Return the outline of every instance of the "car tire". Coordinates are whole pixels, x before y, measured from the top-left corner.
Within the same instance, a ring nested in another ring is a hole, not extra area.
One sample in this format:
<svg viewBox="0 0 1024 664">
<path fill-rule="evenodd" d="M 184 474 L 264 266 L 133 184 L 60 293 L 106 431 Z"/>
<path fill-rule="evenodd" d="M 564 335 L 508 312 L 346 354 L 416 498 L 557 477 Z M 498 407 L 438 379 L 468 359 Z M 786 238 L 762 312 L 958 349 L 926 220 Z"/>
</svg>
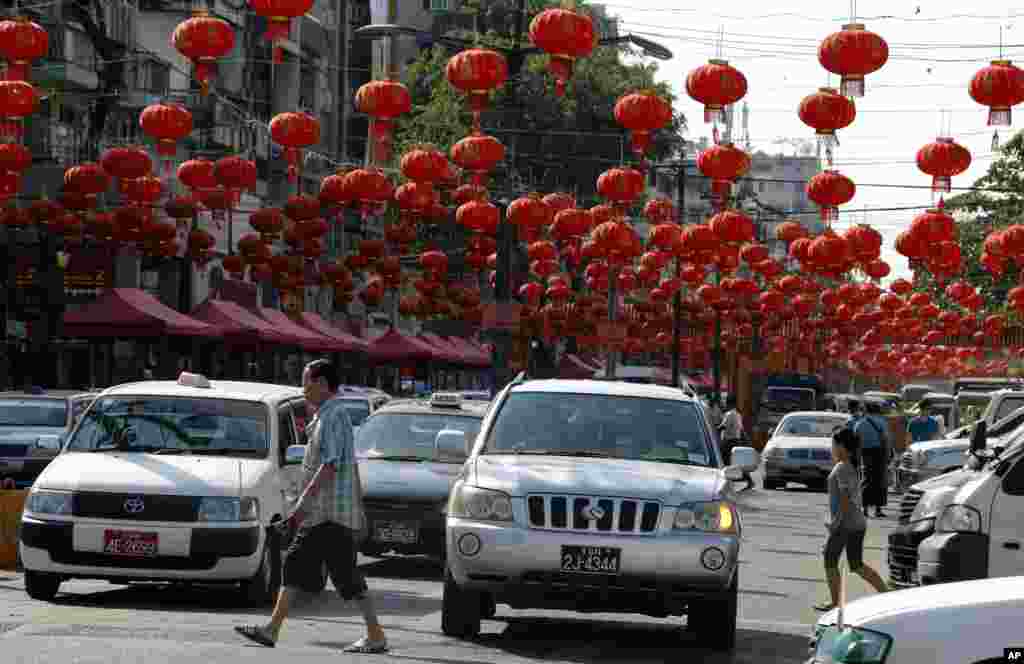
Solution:
<svg viewBox="0 0 1024 664">
<path fill-rule="evenodd" d="M 689 630 L 697 633 L 699 638 L 710 648 L 717 651 L 731 651 L 735 648 L 736 640 L 738 604 L 738 570 L 737 570 L 724 598 L 720 599 L 693 602 L 688 610 L 687 626 Z"/>
<path fill-rule="evenodd" d="M 282 581 L 281 557 L 280 546 L 275 529 L 267 529 L 262 553 L 261 564 L 252 578 L 242 582 L 241 587 L 241 592 L 247 604 L 255 606 L 265 606 L 271 604 L 276 600 Z"/>
<path fill-rule="evenodd" d="M 62 581 L 60 576 L 56 574 L 27 570 L 24 572 L 24 583 L 26 592 L 30 598 L 37 600 L 50 602 L 54 599 L 58 591 Z"/>
<path fill-rule="evenodd" d="M 447 636 L 463 639 L 473 638 L 480 633 L 482 616 L 483 600 L 481 593 L 461 588 L 456 583 L 450 571 L 446 570 L 442 603 L 442 632 Z"/>
</svg>

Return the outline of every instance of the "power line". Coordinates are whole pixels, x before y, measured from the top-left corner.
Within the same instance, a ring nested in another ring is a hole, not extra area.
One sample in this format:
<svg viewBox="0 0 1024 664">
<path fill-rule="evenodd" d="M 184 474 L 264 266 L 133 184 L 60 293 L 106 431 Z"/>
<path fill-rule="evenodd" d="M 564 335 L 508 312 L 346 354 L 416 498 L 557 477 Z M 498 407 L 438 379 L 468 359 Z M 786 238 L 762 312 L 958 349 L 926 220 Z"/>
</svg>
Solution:
<svg viewBox="0 0 1024 664">
<path fill-rule="evenodd" d="M 835 17 L 811 16 L 795 12 L 780 12 L 767 14 L 738 16 L 707 12 L 703 9 L 638 7 L 634 5 L 601 2 L 605 6 L 611 8 L 619 8 L 639 12 L 656 12 L 686 14 L 693 14 L 700 13 L 718 19 L 741 21 L 745 22 L 786 18 L 790 19 L 794 18 L 811 22 L 826 23 L 846 22 L 851 17 L 847 16 Z M 857 17 L 861 21 L 880 21 L 891 20 L 909 22 L 934 22 L 970 20 L 1001 21 L 1024 16 L 1018 13 L 995 15 L 966 14 L 962 13 L 936 17 L 926 17 L 886 15 L 867 17 Z"/>
</svg>

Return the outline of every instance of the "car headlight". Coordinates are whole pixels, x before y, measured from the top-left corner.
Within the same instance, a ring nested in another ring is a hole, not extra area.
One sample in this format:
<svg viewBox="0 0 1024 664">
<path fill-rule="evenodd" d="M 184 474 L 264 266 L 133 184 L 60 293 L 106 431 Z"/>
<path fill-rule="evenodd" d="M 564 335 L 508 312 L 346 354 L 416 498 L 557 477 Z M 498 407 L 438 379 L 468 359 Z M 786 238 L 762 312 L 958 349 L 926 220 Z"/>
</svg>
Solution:
<svg viewBox="0 0 1024 664">
<path fill-rule="evenodd" d="M 71 515 L 73 508 L 73 496 L 71 492 L 39 490 L 30 492 L 26 505 L 25 511 L 30 513 L 56 515 Z"/>
<path fill-rule="evenodd" d="M 510 496 L 502 492 L 462 484 L 452 493 L 448 508 L 448 515 L 458 517 L 492 521 L 513 521 L 513 512 Z"/>
<path fill-rule="evenodd" d="M 943 506 L 945 501 L 949 499 L 951 494 L 956 492 L 951 490 L 933 490 L 925 493 L 916 506 L 911 515 L 909 522 L 912 523 L 937 517 Z"/>
<path fill-rule="evenodd" d="M 258 500 L 252 497 L 240 498 L 216 497 L 208 497 L 201 500 L 198 517 L 198 521 L 215 522 L 246 522 L 259 520 L 259 509 Z"/>
<path fill-rule="evenodd" d="M 893 639 L 885 634 L 861 628 L 847 626 L 841 629 L 835 625 L 827 626 L 818 625 L 812 640 L 813 661 L 825 664 L 883 664 L 892 648 Z"/>
<path fill-rule="evenodd" d="M 707 501 L 680 505 L 677 510 L 673 526 L 677 530 L 698 530 L 707 532 L 726 533 L 734 534 L 738 532 L 739 521 L 735 506 L 726 501 Z"/>
<path fill-rule="evenodd" d="M 981 516 L 978 510 L 967 505 L 955 504 L 946 507 L 941 514 L 936 525 L 936 532 L 943 533 L 953 533 L 957 532 L 972 533 L 981 532 Z"/>
</svg>

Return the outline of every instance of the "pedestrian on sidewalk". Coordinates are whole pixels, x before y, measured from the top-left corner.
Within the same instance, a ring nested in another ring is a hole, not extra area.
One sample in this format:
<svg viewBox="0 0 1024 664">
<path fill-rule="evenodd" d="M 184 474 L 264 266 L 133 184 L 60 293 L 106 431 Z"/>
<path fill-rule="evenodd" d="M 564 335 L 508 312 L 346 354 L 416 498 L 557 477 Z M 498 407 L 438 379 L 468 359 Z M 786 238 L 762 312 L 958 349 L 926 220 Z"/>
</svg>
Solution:
<svg viewBox="0 0 1024 664">
<path fill-rule="evenodd" d="M 326 561 L 333 583 L 343 600 L 356 600 L 360 607 L 367 627 L 367 635 L 346 648 L 347 653 L 382 653 L 388 650 L 387 640 L 380 624 L 364 578 L 357 566 L 357 553 L 365 518 L 351 422 L 341 400 L 337 398 L 339 383 L 337 368 L 327 360 L 317 360 L 307 365 L 301 381 L 306 401 L 316 412 L 306 430 L 308 445 L 303 464 L 304 489 L 295 509 L 287 518 L 286 524 L 297 532 L 285 555 L 283 566 L 283 583 L 270 621 L 266 626 L 250 625 L 235 627 L 236 632 L 261 645 L 274 647 L 297 591 L 310 584 L 302 575 L 318 575 Z"/>
<path fill-rule="evenodd" d="M 737 408 L 737 401 L 735 396 L 731 395 L 727 399 L 727 406 L 728 410 L 722 419 L 719 429 L 723 455 L 726 465 L 731 463 L 732 452 L 733 448 L 743 445 L 746 439 L 742 421 L 742 417 Z M 743 475 L 747 485 L 743 490 L 751 490 L 755 484 L 749 471 L 743 469 Z"/>
<path fill-rule="evenodd" d="M 874 516 L 881 518 L 886 516 L 882 509 L 887 503 L 887 468 L 891 450 L 887 434 L 888 424 L 882 416 L 879 404 L 870 401 L 866 406 L 866 412 L 854 425 L 853 430 L 859 439 L 861 450 L 863 485 L 863 514 L 868 515 L 870 507 L 874 507 Z"/>
<path fill-rule="evenodd" d="M 938 423 L 934 418 L 930 417 L 926 409 L 921 408 L 915 416 L 908 421 L 907 426 L 907 433 L 910 435 L 911 443 L 926 442 L 938 439 L 939 427 Z"/>
<path fill-rule="evenodd" d="M 861 510 L 862 493 L 859 463 L 859 442 L 856 435 L 848 428 L 839 428 L 833 436 L 832 454 L 835 465 L 828 478 L 829 500 L 828 536 L 823 550 L 825 571 L 830 594 L 830 603 L 814 605 L 817 611 L 829 611 L 839 605 L 841 579 L 839 568 L 839 559 L 845 549 L 850 571 L 860 576 L 878 592 L 885 592 L 889 589 L 876 570 L 863 562 L 863 551 L 867 522 Z"/>
</svg>

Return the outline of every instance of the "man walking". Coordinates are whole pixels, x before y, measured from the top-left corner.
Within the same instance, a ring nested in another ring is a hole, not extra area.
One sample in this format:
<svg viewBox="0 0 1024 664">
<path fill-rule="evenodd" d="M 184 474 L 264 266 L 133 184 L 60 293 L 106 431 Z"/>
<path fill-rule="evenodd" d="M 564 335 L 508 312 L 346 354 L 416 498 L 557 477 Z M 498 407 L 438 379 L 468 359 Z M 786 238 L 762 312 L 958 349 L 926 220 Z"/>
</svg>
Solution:
<svg viewBox="0 0 1024 664">
<path fill-rule="evenodd" d="M 236 632 L 261 645 L 274 647 L 297 590 L 305 586 L 303 574 L 319 574 L 325 561 L 339 595 L 345 600 L 355 600 L 360 606 L 367 628 L 367 636 L 346 647 L 345 652 L 362 653 L 382 653 L 389 650 L 385 634 L 379 623 L 365 580 L 356 565 L 359 535 L 363 528 L 362 492 L 355 455 L 351 422 L 340 400 L 336 399 L 339 383 L 337 368 L 327 360 L 317 360 L 306 366 L 301 380 L 307 404 L 317 411 L 306 430 L 309 441 L 303 465 L 305 487 L 294 512 L 288 518 L 288 525 L 298 529 L 293 541 L 286 553 L 283 568 L 283 585 L 269 623 L 265 626 L 251 625 L 236 627 Z"/>
<path fill-rule="evenodd" d="M 907 431 L 910 436 L 912 443 L 932 441 L 938 439 L 939 427 L 938 422 L 930 416 L 928 412 L 923 408 L 907 423 Z"/>
<path fill-rule="evenodd" d="M 720 438 L 722 442 L 722 452 L 727 465 L 731 463 L 732 449 L 742 445 L 745 438 L 745 434 L 742 422 L 742 417 L 737 408 L 736 398 L 730 395 L 727 400 L 728 410 L 721 420 L 720 429 Z M 742 490 L 751 490 L 754 486 L 754 482 L 750 473 L 744 469 L 744 479 L 748 485 Z"/>
<path fill-rule="evenodd" d="M 886 480 L 889 446 L 887 432 L 887 423 L 882 419 L 880 409 L 877 404 L 870 402 L 866 405 L 866 414 L 858 418 L 852 428 L 859 439 L 863 464 L 863 514 L 868 515 L 870 506 L 875 508 L 874 516 L 879 518 L 886 517 L 881 508 L 886 505 L 888 490 Z"/>
</svg>

